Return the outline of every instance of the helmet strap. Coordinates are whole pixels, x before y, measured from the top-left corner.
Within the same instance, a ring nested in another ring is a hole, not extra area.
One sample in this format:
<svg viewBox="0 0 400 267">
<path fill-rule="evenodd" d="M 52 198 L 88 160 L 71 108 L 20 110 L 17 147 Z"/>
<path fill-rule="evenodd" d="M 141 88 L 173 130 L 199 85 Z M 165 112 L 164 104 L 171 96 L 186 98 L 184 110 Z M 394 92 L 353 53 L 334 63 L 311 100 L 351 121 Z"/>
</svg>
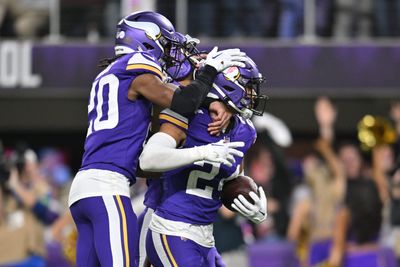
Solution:
<svg viewBox="0 0 400 267">
<path fill-rule="evenodd" d="M 230 107 L 234 110 L 242 117 L 245 119 L 250 119 L 253 115 L 253 111 L 247 108 L 243 108 L 241 109 L 234 104 L 219 87 L 214 83 L 213 82 L 213 86 L 223 98 L 223 101 Z"/>
</svg>

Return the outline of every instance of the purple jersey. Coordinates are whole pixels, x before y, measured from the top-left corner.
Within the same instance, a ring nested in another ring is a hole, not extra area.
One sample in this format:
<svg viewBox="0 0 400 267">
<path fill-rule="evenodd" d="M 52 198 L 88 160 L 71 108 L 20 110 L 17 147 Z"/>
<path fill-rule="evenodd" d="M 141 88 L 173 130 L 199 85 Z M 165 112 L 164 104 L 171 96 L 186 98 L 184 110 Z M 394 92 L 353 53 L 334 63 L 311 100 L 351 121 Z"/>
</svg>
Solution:
<svg viewBox="0 0 400 267">
<path fill-rule="evenodd" d="M 147 187 L 148 187 L 146 192 L 144 196 L 144 199 L 143 204 L 147 207 L 152 208 L 150 209 L 156 210 L 162 199 L 163 192 L 162 185 L 162 179 L 146 179 Z"/>
<path fill-rule="evenodd" d="M 144 205 L 154 210 L 156 210 L 162 199 L 163 190 L 162 185 L 162 179 L 147 179 L 146 181 L 148 188 L 145 194 L 144 199 Z M 188 128 L 188 119 L 181 115 L 169 109 L 165 109 L 160 112 L 159 118 L 161 123 L 169 122 L 174 124 L 177 127 L 181 129 L 186 132 Z M 173 82 L 175 85 L 179 86 L 179 83 Z"/>
<path fill-rule="evenodd" d="M 192 224 L 208 224 L 213 223 L 217 212 L 221 205 L 220 194 L 225 179 L 229 179 L 238 175 L 242 158 L 235 157 L 236 162 L 231 168 L 221 164 L 201 161 L 163 174 L 163 197 L 162 202 L 157 209 L 156 214 L 166 219 L 185 222 Z M 240 141 L 245 142 L 245 147 L 239 148 L 244 154 L 256 140 L 256 132 L 253 125 L 250 120 L 245 120 L 238 116 L 234 116 L 234 125 L 230 131 L 219 136 L 212 136 L 207 132 L 208 125 L 212 120 L 206 109 L 201 109 L 191 120 L 186 133 L 187 137 L 186 141 L 183 147 L 187 148 L 204 145 L 222 140 L 226 140 L 231 142 Z M 176 124 L 176 122 L 167 117 L 160 115 L 161 122 L 165 121 Z M 179 127 L 184 128 L 182 123 Z"/>
<path fill-rule="evenodd" d="M 147 136 L 151 118 L 151 112 L 152 106 L 151 102 L 141 96 L 135 101 L 128 100 L 128 90 L 133 80 L 138 76 L 142 74 L 148 73 L 156 75 L 162 78 L 162 71 L 156 59 L 146 52 L 135 52 L 124 56 L 115 61 L 98 75 L 93 83 L 90 95 L 90 100 L 88 108 L 88 119 L 89 125 L 84 148 L 85 150 L 82 163 L 81 170 L 92 169 L 100 169 L 114 171 L 119 173 L 129 178 L 132 184 L 135 182 L 135 174 L 139 156 L 143 148 L 143 144 Z"/>
</svg>

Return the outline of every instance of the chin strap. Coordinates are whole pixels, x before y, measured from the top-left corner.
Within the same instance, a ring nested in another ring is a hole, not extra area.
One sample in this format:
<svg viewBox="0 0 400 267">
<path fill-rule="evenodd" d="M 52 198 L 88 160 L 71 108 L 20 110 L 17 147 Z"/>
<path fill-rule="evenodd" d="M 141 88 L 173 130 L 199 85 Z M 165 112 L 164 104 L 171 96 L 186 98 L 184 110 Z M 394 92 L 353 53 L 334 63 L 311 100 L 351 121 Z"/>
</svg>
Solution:
<svg viewBox="0 0 400 267">
<path fill-rule="evenodd" d="M 241 109 L 236 106 L 226 95 L 222 89 L 217 85 L 214 82 L 213 84 L 213 88 L 218 91 L 219 94 L 223 97 L 223 101 L 239 114 L 242 118 L 246 119 L 250 119 L 253 115 L 253 111 L 247 108 L 243 108 Z M 210 93 L 206 96 L 213 97 L 215 97 L 214 96 L 218 98 L 219 97 L 214 94 Z"/>
</svg>

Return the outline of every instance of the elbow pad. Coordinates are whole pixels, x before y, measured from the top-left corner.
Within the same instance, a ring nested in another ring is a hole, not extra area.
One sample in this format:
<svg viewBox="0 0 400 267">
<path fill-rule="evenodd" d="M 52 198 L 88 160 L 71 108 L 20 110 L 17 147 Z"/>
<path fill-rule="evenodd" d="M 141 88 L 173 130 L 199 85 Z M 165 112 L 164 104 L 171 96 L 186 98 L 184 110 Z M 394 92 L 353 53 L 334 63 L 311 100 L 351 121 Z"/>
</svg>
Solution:
<svg viewBox="0 0 400 267">
<path fill-rule="evenodd" d="M 218 73 L 213 67 L 207 65 L 196 75 L 196 79 L 192 83 L 187 86 L 182 86 L 177 89 L 174 94 L 172 100 L 171 107 L 170 109 L 178 113 L 183 116 L 187 117 L 191 117 L 194 113 L 201 105 L 208 93 L 208 92 L 212 85 L 215 78 Z"/>
</svg>

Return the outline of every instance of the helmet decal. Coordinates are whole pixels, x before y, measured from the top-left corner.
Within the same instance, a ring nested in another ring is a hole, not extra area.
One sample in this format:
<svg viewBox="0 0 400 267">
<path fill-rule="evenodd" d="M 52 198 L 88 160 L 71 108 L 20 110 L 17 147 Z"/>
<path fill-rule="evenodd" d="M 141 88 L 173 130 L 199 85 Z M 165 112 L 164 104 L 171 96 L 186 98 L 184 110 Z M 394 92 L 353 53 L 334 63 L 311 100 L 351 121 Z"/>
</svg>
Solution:
<svg viewBox="0 0 400 267">
<path fill-rule="evenodd" d="M 230 81 L 237 81 L 240 76 L 240 72 L 238 68 L 236 67 L 230 67 L 223 71 L 223 73 L 225 78 Z"/>
<path fill-rule="evenodd" d="M 146 35 L 151 39 L 153 40 L 157 40 L 161 35 L 161 31 L 159 27 L 154 23 L 148 22 L 135 21 L 131 21 L 124 19 L 123 18 L 124 23 L 133 28 L 139 29 L 145 31 Z"/>
<path fill-rule="evenodd" d="M 133 13 L 123 18 L 117 25 L 117 33 L 115 39 L 115 55 L 121 55 L 131 53 L 135 51 L 145 51 L 149 53 L 157 59 L 161 59 L 164 55 L 169 53 L 169 49 L 174 46 L 177 41 L 175 29 L 171 22 L 164 16 L 158 13 L 150 11 L 139 12 Z"/>
</svg>

